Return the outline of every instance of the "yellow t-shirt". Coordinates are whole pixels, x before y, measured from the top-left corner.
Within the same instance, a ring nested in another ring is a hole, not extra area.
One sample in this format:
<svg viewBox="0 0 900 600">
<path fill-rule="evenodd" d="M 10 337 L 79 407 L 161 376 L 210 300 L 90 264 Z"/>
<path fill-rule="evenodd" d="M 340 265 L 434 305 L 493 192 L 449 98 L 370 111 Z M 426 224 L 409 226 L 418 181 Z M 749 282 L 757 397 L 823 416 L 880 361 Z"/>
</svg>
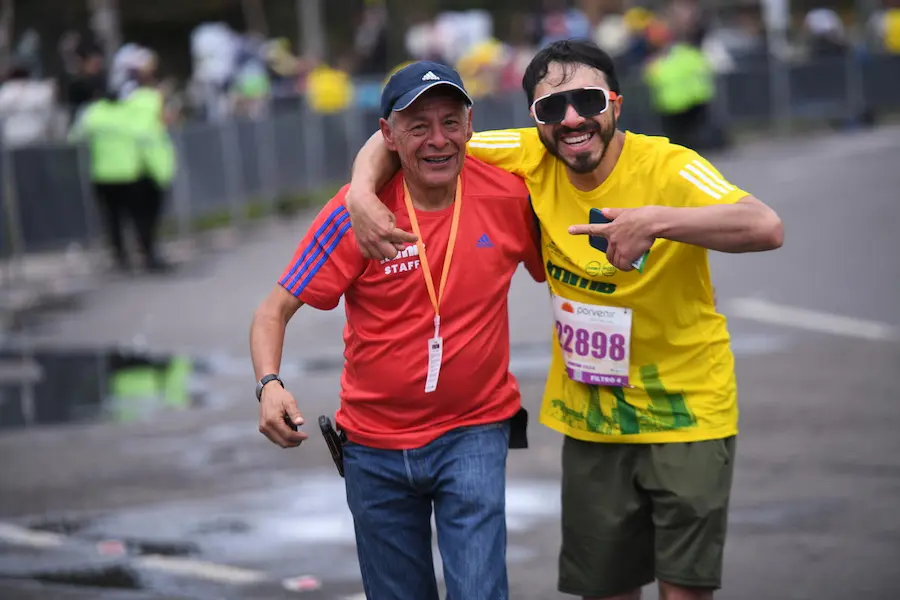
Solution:
<svg viewBox="0 0 900 600">
<path fill-rule="evenodd" d="M 569 225 L 588 223 L 590 208 L 632 208 L 647 205 L 694 207 L 735 202 L 749 194 L 728 183 L 714 167 L 692 150 L 670 143 L 664 138 L 626 133 L 624 149 L 611 175 L 600 187 L 585 193 L 571 185 L 563 163 L 547 152 L 534 128 L 476 133 L 468 145 L 469 154 L 525 178 L 536 214 L 540 221 L 543 257 L 551 293 L 559 298 L 561 309 L 571 312 L 572 303 L 603 307 L 618 307 L 631 309 L 630 360 L 626 367 L 630 387 L 608 387 L 581 383 L 569 378 L 556 330 L 553 336 L 553 352 L 540 417 L 542 424 L 569 436 L 587 441 L 633 443 L 685 442 L 726 437 L 737 433 L 738 408 L 734 363 L 725 317 L 716 311 L 706 248 L 659 239 L 653 244 L 642 273 L 619 271 L 608 262 L 604 254 L 590 246 L 588 237 L 568 234 Z M 587 336 L 580 343 L 586 350 Z"/>
</svg>

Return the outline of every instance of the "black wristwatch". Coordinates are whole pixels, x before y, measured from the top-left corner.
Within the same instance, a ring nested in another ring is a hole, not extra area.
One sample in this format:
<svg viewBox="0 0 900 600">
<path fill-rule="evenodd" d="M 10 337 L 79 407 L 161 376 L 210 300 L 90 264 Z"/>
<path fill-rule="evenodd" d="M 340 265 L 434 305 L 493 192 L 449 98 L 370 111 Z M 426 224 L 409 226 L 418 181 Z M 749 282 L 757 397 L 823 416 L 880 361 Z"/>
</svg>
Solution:
<svg viewBox="0 0 900 600">
<path fill-rule="evenodd" d="M 284 389 L 284 384 L 279 375 L 275 374 L 268 374 L 261 378 L 257 384 L 256 389 L 256 396 L 258 401 L 261 401 L 261 397 L 263 389 L 267 384 L 273 381 L 277 381 Z"/>
</svg>

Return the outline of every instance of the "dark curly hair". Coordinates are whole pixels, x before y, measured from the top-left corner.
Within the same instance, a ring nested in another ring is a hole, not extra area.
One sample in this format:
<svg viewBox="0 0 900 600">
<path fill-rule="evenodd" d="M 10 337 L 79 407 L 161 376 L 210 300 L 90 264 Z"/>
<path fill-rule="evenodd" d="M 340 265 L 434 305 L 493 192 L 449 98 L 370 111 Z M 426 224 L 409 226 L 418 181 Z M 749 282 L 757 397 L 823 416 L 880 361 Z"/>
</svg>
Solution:
<svg viewBox="0 0 900 600">
<path fill-rule="evenodd" d="M 573 39 L 554 42 L 541 49 L 533 58 L 526 69 L 522 82 L 522 86 L 527 96 L 529 104 L 533 102 L 535 89 L 538 83 L 546 77 L 551 63 L 560 63 L 564 69 L 564 81 L 568 80 L 573 74 L 576 67 L 583 65 L 596 69 L 604 74 L 611 91 L 620 93 L 619 83 L 616 75 L 614 63 L 609 54 L 590 41 Z"/>
</svg>

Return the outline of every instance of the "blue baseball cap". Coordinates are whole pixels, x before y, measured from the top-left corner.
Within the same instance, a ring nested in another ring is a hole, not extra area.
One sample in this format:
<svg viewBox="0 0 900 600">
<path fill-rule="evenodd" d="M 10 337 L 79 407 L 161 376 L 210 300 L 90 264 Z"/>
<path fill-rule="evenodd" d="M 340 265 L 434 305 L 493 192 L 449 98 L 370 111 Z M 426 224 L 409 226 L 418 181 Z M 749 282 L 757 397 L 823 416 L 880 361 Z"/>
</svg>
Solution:
<svg viewBox="0 0 900 600">
<path fill-rule="evenodd" d="M 451 67 L 439 63 L 426 61 L 418 61 L 406 66 L 395 73 L 389 80 L 382 91 L 381 102 L 381 110 L 383 118 L 387 118 L 392 111 L 402 111 L 408 107 L 425 92 L 437 86 L 444 85 L 453 87 L 460 92 L 470 107 L 474 102 L 466 91 L 460 75 Z"/>
</svg>

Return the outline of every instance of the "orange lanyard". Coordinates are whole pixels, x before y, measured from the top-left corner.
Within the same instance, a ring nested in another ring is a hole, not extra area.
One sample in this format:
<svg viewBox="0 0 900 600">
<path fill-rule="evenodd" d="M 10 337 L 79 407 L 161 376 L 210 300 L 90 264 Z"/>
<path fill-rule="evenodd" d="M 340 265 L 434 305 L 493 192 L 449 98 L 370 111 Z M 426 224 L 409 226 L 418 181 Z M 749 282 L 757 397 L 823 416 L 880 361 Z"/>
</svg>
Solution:
<svg viewBox="0 0 900 600">
<path fill-rule="evenodd" d="M 458 176 L 451 226 L 446 254 L 443 266 L 439 290 L 435 293 L 435 288 L 416 214 L 406 182 L 403 182 L 404 198 L 413 231 L 418 239 L 416 243 L 429 296 L 435 311 L 435 338 L 439 337 L 440 315 L 440 304 L 445 287 L 456 242 L 460 215 L 462 191 L 461 180 Z"/>
</svg>

